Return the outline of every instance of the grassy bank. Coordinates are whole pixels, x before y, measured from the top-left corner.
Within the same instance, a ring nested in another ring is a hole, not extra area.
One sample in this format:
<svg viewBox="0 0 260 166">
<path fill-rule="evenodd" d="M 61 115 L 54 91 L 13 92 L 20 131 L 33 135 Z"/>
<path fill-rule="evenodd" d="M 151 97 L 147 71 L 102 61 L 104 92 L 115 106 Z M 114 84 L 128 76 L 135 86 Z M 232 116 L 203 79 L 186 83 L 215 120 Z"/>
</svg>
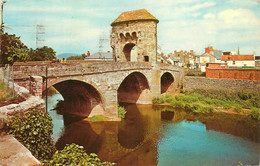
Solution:
<svg viewBox="0 0 260 166">
<path fill-rule="evenodd" d="M 161 104 L 165 103 L 169 103 L 171 107 L 178 108 L 182 108 L 189 111 L 200 113 L 209 113 L 214 111 L 219 110 L 230 112 L 237 112 L 235 113 L 250 115 L 254 119 L 260 120 L 260 94 L 252 92 L 242 92 L 244 91 L 236 92 L 229 91 L 213 90 L 204 90 L 198 89 L 191 92 L 182 91 L 182 94 L 176 95 L 177 96 L 166 95 L 159 97 L 153 98 L 153 103 Z"/>
</svg>

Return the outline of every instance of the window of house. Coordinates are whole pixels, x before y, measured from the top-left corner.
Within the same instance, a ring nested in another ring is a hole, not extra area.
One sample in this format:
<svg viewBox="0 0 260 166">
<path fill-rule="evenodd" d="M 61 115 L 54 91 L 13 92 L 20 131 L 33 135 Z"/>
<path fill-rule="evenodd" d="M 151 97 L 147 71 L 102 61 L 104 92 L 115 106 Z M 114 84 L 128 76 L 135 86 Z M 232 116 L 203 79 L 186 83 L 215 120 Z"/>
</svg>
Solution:
<svg viewBox="0 0 260 166">
<path fill-rule="evenodd" d="M 233 65 L 235 65 L 235 61 L 233 61 Z"/>
</svg>

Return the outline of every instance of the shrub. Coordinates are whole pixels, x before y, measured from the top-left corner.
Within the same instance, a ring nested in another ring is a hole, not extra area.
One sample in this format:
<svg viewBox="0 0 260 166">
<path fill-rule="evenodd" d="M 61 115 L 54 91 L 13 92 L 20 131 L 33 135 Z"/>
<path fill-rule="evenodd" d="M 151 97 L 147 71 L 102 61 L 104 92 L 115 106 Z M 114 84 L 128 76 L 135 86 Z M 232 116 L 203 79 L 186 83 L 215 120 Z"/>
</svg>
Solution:
<svg viewBox="0 0 260 166">
<path fill-rule="evenodd" d="M 153 104 L 154 103 L 161 104 L 165 102 L 163 98 L 161 97 L 156 97 L 152 99 Z"/>
<path fill-rule="evenodd" d="M 206 107 L 201 107 L 201 112 L 206 113 L 213 112 L 214 111 L 214 107 L 212 106 L 204 106 Z"/>
<path fill-rule="evenodd" d="M 174 100 L 176 99 L 171 95 L 167 95 L 163 96 L 164 99 L 162 100 L 168 103 L 170 103 Z"/>
<path fill-rule="evenodd" d="M 185 110 L 188 111 L 192 111 L 192 108 L 190 104 L 188 103 L 186 103 L 185 106 Z"/>
<path fill-rule="evenodd" d="M 260 109 L 258 108 L 254 108 L 256 107 L 252 108 L 251 115 L 252 118 L 258 120 L 260 120 Z"/>
<path fill-rule="evenodd" d="M 74 166 L 79 165 L 86 165 L 84 166 L 92 165 L 96 165 L 100 166 L 105 165 L 109 166 L 111 165 L 115 165 L 115 163 L 105 162 L 100 162 L 102 161 L 98 158 L 97 154 L 93 153 L 89 154 L 89 155 L 84 151 L 83 147 L 73 143 L 74 144 L 66 145 L 64 148 L 64 149 L 60 151 L 56 151 L 51 160 L 46 160 L 41 164 L 46 165 L 70 165 Z"/>
<path fill-rule="evenodd" d="M 51 137 L 53 127 L 52 122 L 52 120 L 50 116 L 41 110 L 35 109 L 30 109 L 24 116 L 20 117 L 18 112 L 16 112 L 12 119 L 8 124 L 10 131 L 9 129 L 9 134 L 13 134 L 16 139 L 20 142 L 29 150 L 30 150 L 33 155 L 40 160 L 47 159 L 51 158 L 56 149 L 54 145 L 54 143 Z"/>
<path fill-rule="evenodd" d="M 238 105 L 236 105 L 234 111 L 235 112 L 239 113 L 242 112 L 242 107 Z"/>
<path fill-rule="evenodd" d="M 181 88 L 180 93 L 186 94 L 184 93 L 188 93 L 183 89 L 182 90 Z"/>
<path fill-rule="evenodd" d="M 124 107 L 118 106 L 118 117 L 121 118 L 125 118 L 125 115 L 127 111 L 126 111 Z"/>
<path fill-rule="evenodd" d="M 260 94 L 253 96 L 250 100 L 250 101 L 254 107 L 260 108 Z"/>
<path fill-rule="evenodd" d="M 185 106 L 184 102 L 180 101 L 173 101 L 173 103 L 172 101 L 170 105 L 175 108 L 184 108 Z"/>
<path fill-rule="evenodd" d="M 192 107 L 192 111 L 195 112 L 201 112 L 202 106 L 199 104 L 194 104 Z"/>
</svg>

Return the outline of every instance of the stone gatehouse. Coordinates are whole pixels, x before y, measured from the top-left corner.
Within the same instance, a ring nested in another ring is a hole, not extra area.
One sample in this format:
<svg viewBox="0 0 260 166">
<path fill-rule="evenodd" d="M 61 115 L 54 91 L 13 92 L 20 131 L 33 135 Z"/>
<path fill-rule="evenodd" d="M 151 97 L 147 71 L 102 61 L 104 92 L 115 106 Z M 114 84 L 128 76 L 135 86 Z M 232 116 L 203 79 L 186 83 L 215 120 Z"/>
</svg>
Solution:
<svg viewBox="0 0 260 166">
<path fill-rule="evenodd" d="M 120 61 L 124 62 L 128 61 L 143 62 L 149 62 L 156 63 L 157 55 L 157 23 L 160 22 L 145 9 L 132 11 L 124 12 L 111 24 L 112 28 L 111 41 L 111 46 L 113 50 L 113 56 L 115 61 Z"/>
</svg>

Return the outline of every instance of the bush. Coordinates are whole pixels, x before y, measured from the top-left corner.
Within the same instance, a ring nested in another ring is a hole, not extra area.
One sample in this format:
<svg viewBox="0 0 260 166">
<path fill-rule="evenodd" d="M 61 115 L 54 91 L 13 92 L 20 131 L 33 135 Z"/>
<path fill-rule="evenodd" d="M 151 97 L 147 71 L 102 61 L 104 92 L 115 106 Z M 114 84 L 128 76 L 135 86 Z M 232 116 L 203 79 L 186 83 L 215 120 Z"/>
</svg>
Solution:
<svg viewBox="0 0 260 166">
<path fill-rule="evenodd" d="M 202 108 L 202 106 L 198 104 L 194 104 L 192 107 L 192 111 L 195 112 L 201 112 Z"/>
<path fill-rule="evenodd" d="M 251 115 L 252 118 L 258 120 L 260 120 L 260 109 L 258 108 L 254 108 L 256 107 L 252 108 Z"/>
<path fill-rule="evenodd" d="M 181 88 L 180 93 L 186 94 L 184 93 L 188 93 L 183 89 L 182 90 Z"/>
<path fill-rule="evenodd" d="M 236 106 L 235 107 L 234 112 L 240 113 L 241 111 L 242 113 L 242 107 L 238 105 Z"/>
<path fill-rule="evenodd" d="M 170 103 L 176 99 L 171 95 L 166 95 L 164 96 L 163 97 L 163 101 L 169 103 Z"/>
<path fill-rule="evenodd" d="M 80 165 L 88 165 L 86 166 L 92 165 L 96 165 L 101 166 L 105 165 L 108 166 L 115 165 L 115 163 L 105 162 L 101 162 L 101 161 L 95 153 L 91 153 L 89 156 L 84 150 L 83 147 L 73 143 L 74 144 L 66 145 L 63 150 L 59 151 L 56 151 L 51 160 L 45 160 L 43 163 L 43 165 L 69 165 L 73 166 Z"/>
<path fill-rule="evenodd" d="M 206 107 L 201 107 L 201 112 L 206 113 L 213 112 L 214 111 L 214 107 L 212 106 L 204 106 Z"/>
<path fill-rule="evenodd" d="M 155 103 L 160 104 L 164 103 L 164 99 L 161 97 L 156 97 L 152 99 L 152 102 Z"/>
<path fill-rule="evenodd" d="M 184 102 L 180 101 L 174 101 L 170 103 L 171 106 L 175 108 L 184 108 L 185 106 Z"/>
<path fill-rule="evenodd" d="M 125 118 L 125 115 L 127 111 L 126 111 L 124 107 L 118 106 L 118 117 L 121 118 Z"/>
<path fill-rule="evenodd" d="M 192 111 L 192 108 L 190 104 L 188 103 L 186 103 L 185 106 L 185 110 L 188 111 Z"/>
<path fill-rule="evenodd" d="M 56 150 L 54 143 L 51 137 L 53 127 L 52 122 L 52 120 L 50 116 L 41 110 L 36 109 L 32 109 L 24 115 L 25 116 L 20 117 L 18 112 L 16 112 L 12 119 L 8 124 L 10 131 L 9 129 L 9 134 L 13 134 L 16 139 L 20 142 L 39 160 L 50 159 Z"/>
<path fill-rule="evenodd" d="M 252 97 L 250 100 L 250 101 L 254 107 L 260 108 L 260 94 L 253 96 Z"/>
</svg>

